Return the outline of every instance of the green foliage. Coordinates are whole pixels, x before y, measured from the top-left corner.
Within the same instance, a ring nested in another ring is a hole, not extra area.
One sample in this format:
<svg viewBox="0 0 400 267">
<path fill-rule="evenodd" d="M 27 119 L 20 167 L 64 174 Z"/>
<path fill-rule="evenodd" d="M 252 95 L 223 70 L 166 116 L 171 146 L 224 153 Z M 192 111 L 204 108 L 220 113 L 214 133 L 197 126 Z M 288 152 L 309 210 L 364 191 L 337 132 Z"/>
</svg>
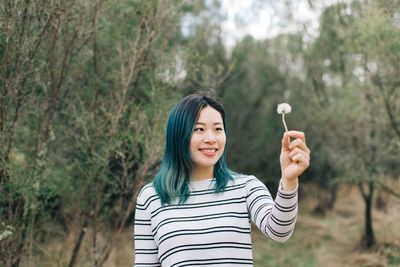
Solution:
<svg viewBox="0 0 400 267">
<path fill-rule="evenodd" d="M 2 224 L 2 232 L 0 234 L 0 241 L 4 240 L 13 235 L 15 230 L 12 226 L 8 225 L 5 225 L 3 221 Z"/>
<path fill-rule="evenodd" d="M 18 265 L 25 254 L 31 256 L 34 242 L 41 240 L 40 236 L 52 236 L 56 234 L 48 224 L 61 225 L 65 231 L 62 235 L 66 236 L 79 229 L 92 228 L 96 237 L 102 227 L 113 227 L 117 233 L 132 219 L 136 196 L 141 187 L 155 172 L 162 154 L 164 127 L 168 111 L 179 96 L 175 89 L 176 84 L 167 82 L 162 73 L 176 71 L 166 63 L 175 58 L 176 47 L 179 43 L 179 24 L 182 14 L 181 1 L 84 1 L 60 1 L 46 2 L 19 1 L 14 4 L 2 2 L 1 25 L 12 24 L 11 31 L 1 32 L 1 53 L 4 63 L 0 73 L 2 80 L 1 108 L 0 185 L 0 203 L 1 221 L 7 224 L 0 228 L 3 241 L 0 246 L 0 265 Z M 93 263 L 100 266 L 106 260 L 115 241 L 114 234 L 109 234 L 106 245 L 94 243 L 94 247 L 101 252 L 93 256 Z M 76 255 L 71 255 L 70 264 L 74 265 Z M 76 240 L 76 246 L 78 252 L 81 241 Z"/>
</svg>

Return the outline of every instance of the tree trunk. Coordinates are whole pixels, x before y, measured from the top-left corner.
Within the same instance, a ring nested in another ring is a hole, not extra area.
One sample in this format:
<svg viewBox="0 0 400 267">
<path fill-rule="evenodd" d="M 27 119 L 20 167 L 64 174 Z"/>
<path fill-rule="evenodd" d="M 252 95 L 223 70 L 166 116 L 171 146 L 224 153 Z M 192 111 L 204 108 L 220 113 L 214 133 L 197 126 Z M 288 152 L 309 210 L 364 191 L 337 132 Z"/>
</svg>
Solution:
<svg viewBox="0 0 400 267">
<path fill-rule="evenodd" d="M 369 189 L 367 194 L 362 188 L 362 194 L 366 205 L 365 210 L 365 231 L 363 236 L 361 240 L 361 246 L 362 248 L 366 248 L 368 249 L 373 247 L 376 243 L 372 223 L 372 199 L 374 187 L 374 184 L 371 180 L 369 183 Z"/>
<path fill-rule="evenodd" d="M 84 215 L 85 217 L 84 222 L 81 229 L 79 236 L 73 250 L 72 254 L 68 267 L 71 267 L 75 265 L 75 262 L 79 251 L 84 237 L 87 230 L 88 222 L 86 215 Z"/>
<path fill-rule="evenodd" d="M 333 185 L 329 187 L 329 190 L 321 189 L 319 190 L 323 192 L 318 195 L 318 203 L 314 210 L 313 209 L 313 214 L 317 215 L 318 216 L 323 216 L 327 213 L 325 212 L 332 210 L 334 206 L 337 196 L 337 191 L 338 187 L 337 185 Z"/>
<path fill-rule="evenodd" d="M 388 198 L 384 196 L 384 194 L 383 192 L 379 192 L 375 200 L 374 204 L 375 208 L 381 211 L 386 212 L 387 212 Z"/>
</svg>

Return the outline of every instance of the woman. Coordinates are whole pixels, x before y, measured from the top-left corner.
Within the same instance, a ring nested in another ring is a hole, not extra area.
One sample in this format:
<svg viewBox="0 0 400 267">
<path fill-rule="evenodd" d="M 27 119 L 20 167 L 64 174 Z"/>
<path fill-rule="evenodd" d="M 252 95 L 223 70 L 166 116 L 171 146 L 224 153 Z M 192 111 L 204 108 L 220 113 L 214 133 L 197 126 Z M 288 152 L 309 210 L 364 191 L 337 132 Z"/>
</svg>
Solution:
<svg viewBox="0 0 400 267">
<path fill-rule="evenodd" d="M 266 186 L 254 176 L 242 175 L 229 171 L 226 165 L 225 158 L 226 131 L 225 126 L 225 114 L 221 104 L 214 99 L 202 95 L 192 94 L 179 101 L 170 114 L 167 126 L 165 154 L 159 172 L 152 183 L 145 186 L 138 195 L 135 219 L 135 266 L 194 266 L 198 265 L 211 266 L 253 266 L 251 243 L 250 218 L 267 237 L 279 242 L 285 242 L 293 232 L 297 214 L 297 199 L 298 177 L 309 165 L 310 151 L 306 145 L 304 134 L 296 131 L 289 131 L 283 135 L 280 159 L 282 174 L 277 195 L 274 202 Z M 290 137 L 296 139 L 290 143 Z"/>
</svg>

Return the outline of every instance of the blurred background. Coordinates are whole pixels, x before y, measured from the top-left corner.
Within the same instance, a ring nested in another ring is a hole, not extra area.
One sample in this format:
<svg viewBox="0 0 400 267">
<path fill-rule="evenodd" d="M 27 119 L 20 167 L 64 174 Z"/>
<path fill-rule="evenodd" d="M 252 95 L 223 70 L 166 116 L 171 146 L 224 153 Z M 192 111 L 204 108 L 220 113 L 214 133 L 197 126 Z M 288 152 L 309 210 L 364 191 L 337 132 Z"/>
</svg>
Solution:
<svg viewBox="0 0 400 267">
<path fill-rule="evenodd" d="M 400 266 L 400 89 L 400 0 L 287 0 L 283 1 L 261 0 L 244 1 L 230 0 L 3 0 L 0 7 L 0 266 L 132 266 L 134 257 L 133 230 L 135 200 L 141 187 L 152 180 L 157 171 L 163 154 L 165 127 L 170 110 L 181 97 L 194 92 L 209 92 L 219 97 L 226 108 L 228 137 L 227 148 L 228 166 L 234 171 L 256 175 L 275 194 L 280 175 L 279 159 L 280 143 L 284 128 L 275 107 L 282 102 L 290 103 L 293 112 L 285 117 L 289 128 L 304 131 L 312 154 L 311 166 L 300 180 L 300 212 L 295 232 L 286 244 L 271 242 L 255 228 L 253 232 L 255 266 Z"/>
</svg>

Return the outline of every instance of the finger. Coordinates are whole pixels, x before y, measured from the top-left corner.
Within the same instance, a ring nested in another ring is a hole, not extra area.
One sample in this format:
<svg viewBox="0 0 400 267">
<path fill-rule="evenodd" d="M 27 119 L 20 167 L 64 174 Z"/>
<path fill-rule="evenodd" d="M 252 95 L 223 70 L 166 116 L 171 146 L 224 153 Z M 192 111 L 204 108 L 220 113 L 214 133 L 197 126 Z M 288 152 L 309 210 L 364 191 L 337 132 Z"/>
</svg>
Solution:
<svg viewBox="0 0 400 267">
<path fill-rule="evenodd" d="M 290 140 L 289 135 L 285 132 L 282 139 L 282 151 L 289 151 L 289 146 Z"/>
<path fill-rule="evenodd" d="M 298 131 L 288 131 L 288 132 L 284 134 L 286 134 L 290 137 L 295 138 L 299 138 L 304 141 L 305 144 L 306 142 L 306 140 L 304 132 Z"/>
<path fill-rule="evenodd" d="M 296 147 L 296 148 L 292 150 L 289 154 L 289 157 L 294 161 L 295 156 L 299 155 L 299 154 L 306 158 L 308 160 L 310 160 L 310 156 L 307 152 L 300 149 L 301 148 Z"/>
<path fill-rule="evenodd" d="M 296 139 L 289 144 L 289 150 L 292 150 L 297 147 L 306 152 L 307 152 L 309 155 L 311 151 L 310 150 L 307 146 L 304 141 L 298 138 Z"/>
<path fill-rule="evenodd" d="M 292 158 L 294 155 L 301 154 L 302 154 L 306 156 L 307 157 L 309 157 L 309 154 L 305 151 L 301 149 L 298 147 L 295 148 L 289 152 L 289 154 Z"/>
<path fill-rule="evenodd" d="M 308 158 L 303 154 L 300 153 L 296 155 L 291 159 L 296 162 L 297 162 L 298 166 L 299 166 L 304 170 L 309 167 L 310 162 Z"/>
</svg>

